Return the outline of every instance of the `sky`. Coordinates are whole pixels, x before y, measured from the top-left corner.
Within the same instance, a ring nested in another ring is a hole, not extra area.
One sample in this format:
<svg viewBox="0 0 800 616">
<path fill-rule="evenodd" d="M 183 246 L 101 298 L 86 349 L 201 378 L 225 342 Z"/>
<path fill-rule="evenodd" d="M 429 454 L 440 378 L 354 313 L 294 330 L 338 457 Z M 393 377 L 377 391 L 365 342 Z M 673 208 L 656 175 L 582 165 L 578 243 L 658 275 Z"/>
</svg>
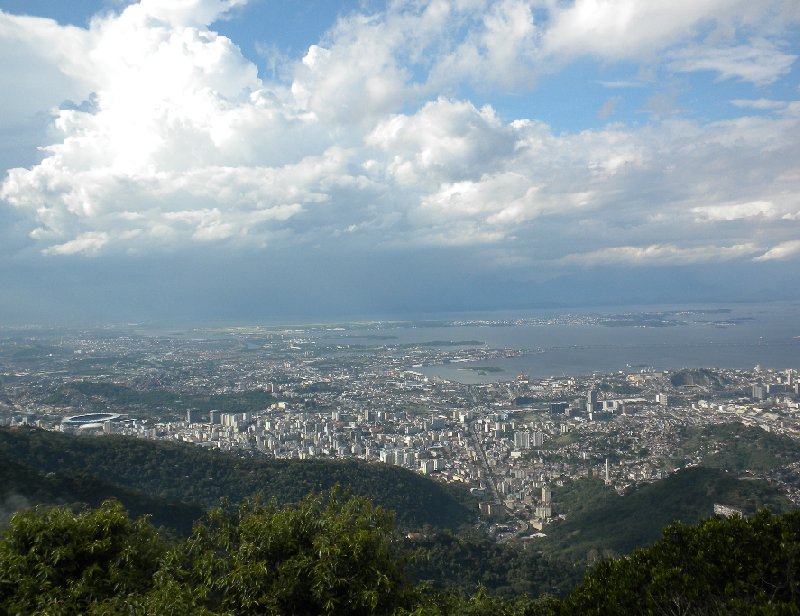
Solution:
<svg viewBox="0 0 800 616">
<path fill-rule="evenodd" d="M 794 0 L 416 0 L 335 2 L 318 0 L 0 0 L 0 290 L 0 323 L 75 323 L 385 317 L 439 312 L 569 306 L 800 300 L 800 3 Z"/>
</svg>

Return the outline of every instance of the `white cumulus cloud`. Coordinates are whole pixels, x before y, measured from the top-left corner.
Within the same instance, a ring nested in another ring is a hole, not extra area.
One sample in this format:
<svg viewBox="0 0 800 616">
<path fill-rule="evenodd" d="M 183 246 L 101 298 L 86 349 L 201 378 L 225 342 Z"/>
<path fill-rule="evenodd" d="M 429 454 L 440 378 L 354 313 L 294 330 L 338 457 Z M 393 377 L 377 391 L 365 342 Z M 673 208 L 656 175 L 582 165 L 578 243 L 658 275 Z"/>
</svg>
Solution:
<svg viewBox="0 0 800 616">
<path fill-rule="evenodd" d="M 776 101 L 763 98 L 757 99 L 735 99 L 730 102 L 735 106 L 742 108 L 747 108 L 759 110 L 772 110 L 785 109 L 788 104 L 786 101 Z"/>
<path fill-rule="evenodd" d="M 789 241 L 782 242 L 771 248 L 759 256 L 754 258 L 755 261 L 762 261 L 783 260 L 793 257 L 800 256 L 800 240 L 791 240 Z"/>
<path fill-rule="evenodd" d="M 718 246 L 710 245 L 695 247 L 682 247 L 671 244 L 656 244 L 645 246 L 618 246 L 582 253 L 573 253 L 562 258 L 560 263 L 574 263 L 587 267 L 605 265 L 649 266 L 684 265 L 700 263 L 721 262 L 750 255 L 758 248 L 753 244 L 747 243 L 730 246 Z"/>
<path fill-rule="evenodd" d="M 757 217 L 770 218 L 775 218 L 779 215 L 777 209 L 773 203 L 762 201 L 725 205 L 704 206 L 693 208 L 692 211 L 697 217 L 698 221 L 732 221 Z"/>
<path fill-rule="evenodd" d="M 176 0 L 169 2 L 144 2 L 127 7 L 121 14 L 96 18 L 86 31 L 47 24 L 54 36 L 50 48 L 64 47 L 63 53 L 53 53 L 62 73 L 78 79 L 95 93 L 89 109 L 58 109 L 54 124 L 63 139 L 45 148 L 46 160 L 30 169 L 12 169 L 2 187 L 2 197 L 16 207 L 30 212 L 40 224 L 31 236 L 55 245 L 44 250 L 47 254 L 90 253 L 119 244 L 170 241 L 186 237 L 198 240 L 241 238 L 257 234 L 267 221 L 284 221 L 302 210 L 301 202 L 318 203 L 325 200 L 318 186 L 332 170 L 323 149 L 310 153 L 284 143 L 318 144 L 309 121 L 258 80 L 256 68 L 230 40 L 199 26 L 242 2 L 210 0 Z M 22 25 L 38 36 L 42 23 L 36 20 Z M 200 215 L 180 218 L 172 215 L 190 208 Z M 72 58 L 65 66 L 61 56 Z M 75 55 L 76 45 L 85 51 Z"/>
<path fill-rule="evenodd" d="M 737 108 L 780 110 L 717 122 L 672 119 L 648 124 L 609 124 L 601 128 L 561 132 L 534 118 L 507 120 L 491 105 L 472 103 L 464 85 L 515 92 L 574 57 L 589 55 L 603 61 L 643 57 L 650 64 L 664 51 L 667 69 L 712 71 L 762 85 L 782 76 L 795 59 L 781 47 L 782 24 L 798 19 L 786 2 L 704 0 L 652 3 L 623 0 L 577 0 L 571 3 L 467 0 L 397 1 L 378 12 L 347 14 L 290 65 L 286 82 L 265 81 L 233 41 L 213 31 L 209 24 L 245 3 L 239 0 L 148 0 L 94 19 L 87 28 L 62 27 L 49 20 L 0 15 L 0 45 L 31 50 L 31 66 L 56 76 L 57 97 L 33 86 L 26 96 L 53 112 L 52 135 L 38 164 L 9 170 L 0 197 L 31 220 L 31 237 L 46 255 L 174 250 L 191 244 L 295 245 L 316 246 L 345 241 L 372 247 L 432 245 L 502 247 L 503 263 L 683 263 L 746 259 L 772 245 L 759 259 L 769 260 L 798 236 L 800 114 L 794 101 L 775 108 L 769 99 L 733 100 Z M 11 69 L 0 74 L 12 81 L 22 78 Z M 65 97 L 76 103 L 53 109 Z"/>
<path fill-rule="evenodd" d="M 389 174 L 401 184 L 426 184 L 430 181 L 438 182 L 477 177 L 491 169 L 494 161 L 513 154 L 516 140 L 513 130 L 503 124 L 490 107 L 479 110 L 468 102 L 439 99 L 424 105 L 414 116 L 395 115 L 379 123 L 373 131 L 365 137 L 366 144 L 378 148 L 391 157 L 388 167 Z"/>
<path fill-rule="evenodd" d="M 771 42 L 760 40 L 747 44 L 724 47 L 707 48 L 697 47 L 675 52 L 673 56 L 672 69 L 681 72 L 712 71 L 717 73 L 721 79 L 734 78 L 760 85 L 765 85 L 773 82 L 790 71 L 792 66 L 797 59 L 797 55 L 782 52 Z"/>
<path fill-rule="evenodd" d="M 70 255 L 79 253 L 88 254 L 95 254 L 107 244 L 110 239 L 108 233 L 98 232 L 88 232 L 81 234 L 74 239 L 66 242 L 49 247 L 45 251 L 46 254 L 59 255 Z"/>
</svg>

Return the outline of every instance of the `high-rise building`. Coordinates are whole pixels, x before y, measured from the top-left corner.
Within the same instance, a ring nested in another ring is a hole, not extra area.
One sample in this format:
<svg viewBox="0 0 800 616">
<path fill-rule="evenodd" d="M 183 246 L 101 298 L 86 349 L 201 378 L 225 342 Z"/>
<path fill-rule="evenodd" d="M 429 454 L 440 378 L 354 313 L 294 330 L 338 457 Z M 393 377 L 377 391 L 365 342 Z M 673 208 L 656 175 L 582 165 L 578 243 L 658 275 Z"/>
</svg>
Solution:
<svg viewBox="0 0 800 616">
<path fill-rule="evenodd" d="M 530 431 L 519 431 L 514 433 L 514 445 L 516 449 L 529 449 L 531 445 L 530 438 Z"/>
<path fill-rule="evenodd" d="M 419 465 L 420 463 L 420 473 L 427 475 L 431 473 L 435 470 L 435 465 L 434 460 L 430 459 L 426 459 L 424 460 L 420 460 Z"/>
<path fill-rule="evenodd" d="M 598 393 L 596 389 L 592 389 L 588 391 L 587 396 L 586 409 L 587 413 L 591 413 L 597 410 L 598 397 Z"/>
<path fill-rule="evenodd" d="M 551 505 L 552 499 L 552 491 L 549 485 L 544 485 L 541 492 L 542 496 L 542 505 L 547 506 Z"/>
<path fill-rule="evenodd" d="M 186 416 L 186 422 L 190 424 L 199 423 L 200 421 L 200 409 L 188 409 Z"/>
<path fill-rule="evenodd" d="M 500 503 L 494 502 L 479 502 L 479 508 L 482 515 L 489 516 L 499 516 L 503 513 L 502 507 Z"/>
</svg>

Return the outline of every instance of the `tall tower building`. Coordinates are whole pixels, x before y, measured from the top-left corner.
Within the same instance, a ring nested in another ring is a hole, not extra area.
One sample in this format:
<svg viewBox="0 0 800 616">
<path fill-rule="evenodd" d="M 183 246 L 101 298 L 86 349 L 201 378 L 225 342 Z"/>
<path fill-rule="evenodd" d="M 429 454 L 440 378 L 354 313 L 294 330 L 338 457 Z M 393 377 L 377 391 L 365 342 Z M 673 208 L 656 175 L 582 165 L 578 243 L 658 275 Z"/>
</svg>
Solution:
<svg viewBox="0 0 800 616">
<path fill-rule="evenodd" d="M 596 389 L 592 389 L 588 391 L 587 396 L 586 409 L 587 413 L 591 413 L 597 410 L 598 398 L 598 393 Z"/>
</svg>

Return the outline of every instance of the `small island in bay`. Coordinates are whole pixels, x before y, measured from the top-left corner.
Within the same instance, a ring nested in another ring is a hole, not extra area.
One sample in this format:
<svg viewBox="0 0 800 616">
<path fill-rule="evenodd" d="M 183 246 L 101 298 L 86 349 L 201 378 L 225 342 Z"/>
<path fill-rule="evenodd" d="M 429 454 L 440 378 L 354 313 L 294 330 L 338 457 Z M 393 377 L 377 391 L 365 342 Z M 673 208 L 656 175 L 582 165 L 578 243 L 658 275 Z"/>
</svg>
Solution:
<svg viewBox="0 0 800 616">
<path fill-rule="evenodd" d="M 468 367 L 461 367 L 457 369 L 462 370 L 474 371 L 482 374 L 489 373 L 498 373 L 506 371 L 503 368 L 495 366 L 472 366 Z"/>
</svg>

